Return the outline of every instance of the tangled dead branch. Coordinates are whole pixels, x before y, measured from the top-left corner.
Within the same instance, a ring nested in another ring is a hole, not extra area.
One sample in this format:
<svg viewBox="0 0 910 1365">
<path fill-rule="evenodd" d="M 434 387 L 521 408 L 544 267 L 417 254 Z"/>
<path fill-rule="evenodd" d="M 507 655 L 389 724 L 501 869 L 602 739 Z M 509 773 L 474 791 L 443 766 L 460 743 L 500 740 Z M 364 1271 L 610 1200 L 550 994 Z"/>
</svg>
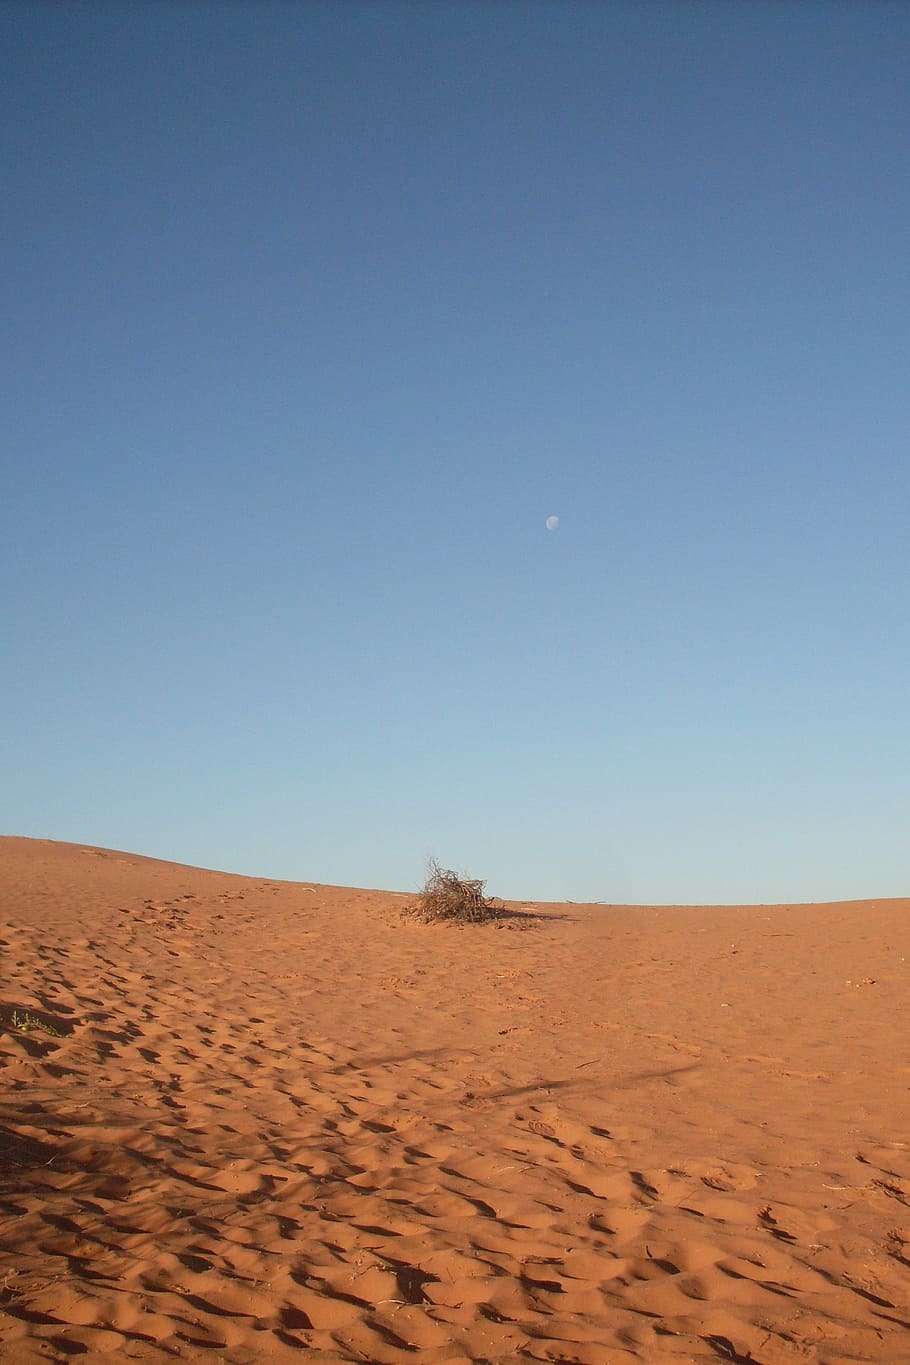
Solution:
<svg viewBox="0 0 910 1365">
<path fill-rule="evenodd" d="M 465 923 L 481 923 L 497 918 L 503 908 L 491 899 L 484 896 L 484 880 L 462 878 L 452 870 L 442 868 L 434 858 L 428 865 L 428 874 L 415 911 L 420 918 L 426 921 L 453 921 Z"/>
</svg>

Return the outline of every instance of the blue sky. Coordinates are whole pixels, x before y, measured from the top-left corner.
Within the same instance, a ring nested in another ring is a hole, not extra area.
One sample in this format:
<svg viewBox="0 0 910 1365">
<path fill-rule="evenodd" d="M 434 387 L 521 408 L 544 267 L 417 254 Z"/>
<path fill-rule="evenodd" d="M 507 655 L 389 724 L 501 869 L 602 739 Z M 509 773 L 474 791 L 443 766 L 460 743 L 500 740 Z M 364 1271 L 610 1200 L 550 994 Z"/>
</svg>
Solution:
<svg viewBox="0 0 910 1365">
<path fill-rule="evenodd" d="M 273 877 L 409 889 L 432 854 L 507 897 L 645 902 L 782 901 L 910 894 L 908 656 L 910 7 L 900 4 L 5 5 L 0 11 L 3 328 L 0 570 L 4 584 L 0 828 Z"/>
</svg>

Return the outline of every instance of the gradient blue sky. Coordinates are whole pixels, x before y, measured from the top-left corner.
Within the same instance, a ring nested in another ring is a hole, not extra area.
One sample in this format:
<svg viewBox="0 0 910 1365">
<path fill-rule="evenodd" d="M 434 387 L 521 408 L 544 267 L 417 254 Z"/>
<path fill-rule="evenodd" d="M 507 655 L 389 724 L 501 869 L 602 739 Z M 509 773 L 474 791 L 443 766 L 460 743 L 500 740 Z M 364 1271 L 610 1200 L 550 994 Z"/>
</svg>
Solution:
<svg viewBox="0 0 910 1365">
<path fill-rule="evenodd" d="M 811 900 L 910 893 L 908 674 L 910 7 L 904 4 L 277 4 L 4 5 L 0 12 L 2 127 L 2 763 L 0 826 L 4 832 L 87 842 L 246 873 L 403 889 L 419 884 L 429 854 L 509 897 L 646 902 Z"/>
</svg>

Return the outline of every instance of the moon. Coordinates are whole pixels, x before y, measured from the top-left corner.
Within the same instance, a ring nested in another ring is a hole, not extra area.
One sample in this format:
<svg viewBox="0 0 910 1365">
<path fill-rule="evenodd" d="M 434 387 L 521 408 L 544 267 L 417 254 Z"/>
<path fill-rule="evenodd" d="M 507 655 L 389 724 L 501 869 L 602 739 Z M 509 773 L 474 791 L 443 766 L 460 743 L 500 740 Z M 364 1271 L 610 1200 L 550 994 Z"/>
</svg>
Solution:
<svg viewBox="0 0 910 1365">
<path fill-rule="evenodd" d="M 545 524 L 548 531 L 553 531 L 559 526 L 559 517 L 556 515 L 551 515 L 546 518 Z"/>
</svg>

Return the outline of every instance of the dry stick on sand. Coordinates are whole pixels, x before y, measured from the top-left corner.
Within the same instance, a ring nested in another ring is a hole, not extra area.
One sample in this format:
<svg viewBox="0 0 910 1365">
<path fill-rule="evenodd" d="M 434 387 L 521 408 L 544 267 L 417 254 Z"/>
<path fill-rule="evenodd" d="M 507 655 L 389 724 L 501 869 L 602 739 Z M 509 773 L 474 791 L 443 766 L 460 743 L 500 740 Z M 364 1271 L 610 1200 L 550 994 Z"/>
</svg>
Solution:
<svg viewBox="0 0 910 1365">
<path fill-rule="evenodd" d="M 476 923 L 485 922 L 498 917 L 502 912 L 502 908 L 484 896 L 485 881 L 461 878 L 452 870 L 442 868 L 434 858 L 428 864 L 428 874 L 416 910 L 417 914 L 426 921 L 454 920 L 460 922 Z"/>
</svg>

